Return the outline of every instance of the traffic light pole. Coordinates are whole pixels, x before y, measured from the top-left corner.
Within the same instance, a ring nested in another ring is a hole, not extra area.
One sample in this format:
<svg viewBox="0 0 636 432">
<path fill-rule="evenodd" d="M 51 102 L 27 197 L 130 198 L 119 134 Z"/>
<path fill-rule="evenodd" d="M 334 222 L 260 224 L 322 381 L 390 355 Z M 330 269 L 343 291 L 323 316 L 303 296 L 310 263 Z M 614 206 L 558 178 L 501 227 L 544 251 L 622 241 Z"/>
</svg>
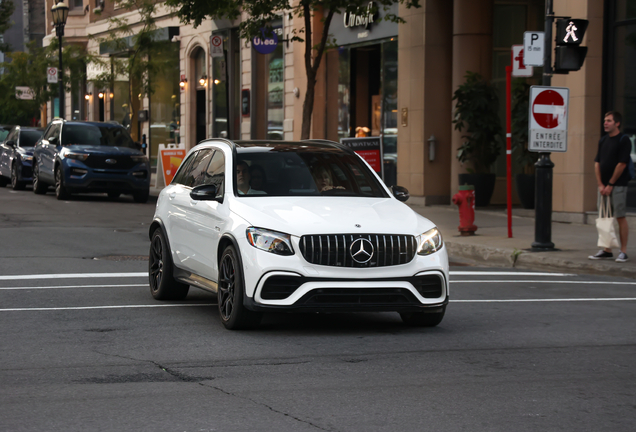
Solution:
<svg viewBox="0 0 636 432">
<path fill-rule="evenodd" d="M 553 186 L 553 170 L 554 164 L 550 159 L 550 152 L 540 153 L 540 158 L 535 165 L 536 169 L 535 200 L 535 240 L 531 245 L 533 250 L 554 250 L 554 244 L 551 240 L 552 194 Z M 552 58 L 551 54 L 552 44 L 552 32 L 554 17 L 553 4 L 553 0 L 546 0 L 546 4 L 543 70 L 542 86 L 551 86 L 552 69 L 551 62 Z"/>
</svg>

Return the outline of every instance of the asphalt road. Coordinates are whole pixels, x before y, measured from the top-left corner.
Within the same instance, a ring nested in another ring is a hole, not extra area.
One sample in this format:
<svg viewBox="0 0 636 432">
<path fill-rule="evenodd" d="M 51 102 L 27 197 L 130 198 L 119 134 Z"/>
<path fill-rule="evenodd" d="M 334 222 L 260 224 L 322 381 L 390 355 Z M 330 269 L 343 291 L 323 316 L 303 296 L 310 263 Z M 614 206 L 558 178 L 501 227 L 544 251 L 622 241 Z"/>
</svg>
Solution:
<svg viewBox="0 0 636 432">
<path fill-rule="evenodd" d="M 156 302 L 150 295 L 147 282 L 148 227 L 155 204 L 136 204 L 126 197 L 115 203 L 97 195 L 59 203 L 52 195 L 36 196 L 29 191 L 17 193 L 0 188 L 0 431 L 390 431 L 413 430 L 460 431 L 633 431 L 636 418 L 636 280 L 584 275 L 546 274 L 453 266 L 451 278 L 451 299 L 444 322 L 434 329 L 408 328 L 396 314 L 356 314 L 268 315 L 256 331 L 231 332 L 224 329 L 217 316 L 215 296 L 193 288 L 184 302 Z"/>
</svg>

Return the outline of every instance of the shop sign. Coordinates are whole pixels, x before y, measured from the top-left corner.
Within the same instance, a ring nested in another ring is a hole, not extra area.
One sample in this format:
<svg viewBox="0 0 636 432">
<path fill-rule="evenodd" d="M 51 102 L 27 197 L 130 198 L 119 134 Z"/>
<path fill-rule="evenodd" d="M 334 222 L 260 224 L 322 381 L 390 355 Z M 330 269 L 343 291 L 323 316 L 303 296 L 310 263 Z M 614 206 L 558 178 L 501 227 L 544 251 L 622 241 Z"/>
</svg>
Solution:
<svg viewBox="0 0 636 432">
<path fill-rule="evenodd" d="M 21 100 L 32 100 L 36 97 L 30 87 L 24 86 L 16 86 L 15 91 L 15 95 L 16 99 Z"/>
<path fill-rule="evenodd" d="M 528 150 L 535 152 L 567 152 L 568 112 L 569 89 L 560 87 L 536 86 L 531 86 L 530 91 L 529 118 L 529 137 Z"/>
<path fill-rule="evenodd" d="M 266 31 L 265 29 L 261 29 L 261 36 L 255 36 L 252 40 L 252 45 L 257 52 L 261 54 L 269 54 L 275 51 L 278 44 L 278 36 L 283 34 L 281 28 L 273 28 L 269 37 L 265 37 Z"/>
<path fill-rule="evenodd" d="M 388 14 L 399 15 L 399 3 L 392 4 L 387 11 L 383 11 L 383 8 L 379 8 L 375 2 L 369 2 L 366 7 L 355 10 L 346 11 L 334 15 L 330 29 L 330 37 L 334 39 L 336 44 L 341 46 L 351 44 L 376 40 L 397 37 L 398 33 L 398 24 L 394 22 L 381 19 Z M 373 15 L 373 9 L 377 11 Z"/>
<path fill-rule="evenodd" d="M 363 27 L 367 30 L 374 21 L 374 17 L 378 14 L 374 14 L 373 10 L 374 8 L 374 2 L 369 2 L 367 6 L 366 10 L 362 10 L 358 9 L 354 12 L 344 12 L 343 17 L 344 27 L 346 28 Z"/>
<path fill-rule="evenodd" d="M 349 147 L 357 154 L 362 157 L 379 176 L 383 178 L 382 167 L 383 169 L 382 138 L 380 137 L 362 137 L 358 138 L 341 138 L 340 143 Z"/>
</svg>

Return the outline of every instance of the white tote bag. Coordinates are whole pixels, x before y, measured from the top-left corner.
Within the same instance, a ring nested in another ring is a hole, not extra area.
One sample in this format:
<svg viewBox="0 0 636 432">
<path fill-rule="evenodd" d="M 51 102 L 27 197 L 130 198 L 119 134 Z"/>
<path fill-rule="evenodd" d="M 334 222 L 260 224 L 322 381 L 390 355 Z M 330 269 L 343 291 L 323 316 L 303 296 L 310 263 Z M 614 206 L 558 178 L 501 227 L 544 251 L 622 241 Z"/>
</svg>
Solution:
<svg viewBox="0 0 636 432">
<path fill-rule="evenodd" d="M 612 208 L 610 198 L 610 196 L 601 196 L 601 204 L 599 210 L 599 216 L 596 220 L 596 225 L 599 236 L 597 246 L 604 248 L 616 248 L 620 247 L 617 239 Z"/>
</svg>

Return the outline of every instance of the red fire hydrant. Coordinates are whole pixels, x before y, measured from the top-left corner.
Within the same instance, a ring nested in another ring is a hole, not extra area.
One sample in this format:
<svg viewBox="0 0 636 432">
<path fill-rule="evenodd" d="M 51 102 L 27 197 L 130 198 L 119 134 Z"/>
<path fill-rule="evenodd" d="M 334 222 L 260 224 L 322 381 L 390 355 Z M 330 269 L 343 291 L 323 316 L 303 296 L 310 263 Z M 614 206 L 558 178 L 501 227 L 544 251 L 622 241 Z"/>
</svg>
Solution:
<svg viewBox="0 0 636 432">
<path fill-rule="evenodd" d="M 452 201 L 459 207 L 460 223 L 458 229 L 462 236 L 474 235 L 474 234 L 478 227 L 473 223 L 475 218 L 475 195 L 474 186 L 470 185 L 459 185 L 459 192 L 453 196 Z"/>
</svg>

